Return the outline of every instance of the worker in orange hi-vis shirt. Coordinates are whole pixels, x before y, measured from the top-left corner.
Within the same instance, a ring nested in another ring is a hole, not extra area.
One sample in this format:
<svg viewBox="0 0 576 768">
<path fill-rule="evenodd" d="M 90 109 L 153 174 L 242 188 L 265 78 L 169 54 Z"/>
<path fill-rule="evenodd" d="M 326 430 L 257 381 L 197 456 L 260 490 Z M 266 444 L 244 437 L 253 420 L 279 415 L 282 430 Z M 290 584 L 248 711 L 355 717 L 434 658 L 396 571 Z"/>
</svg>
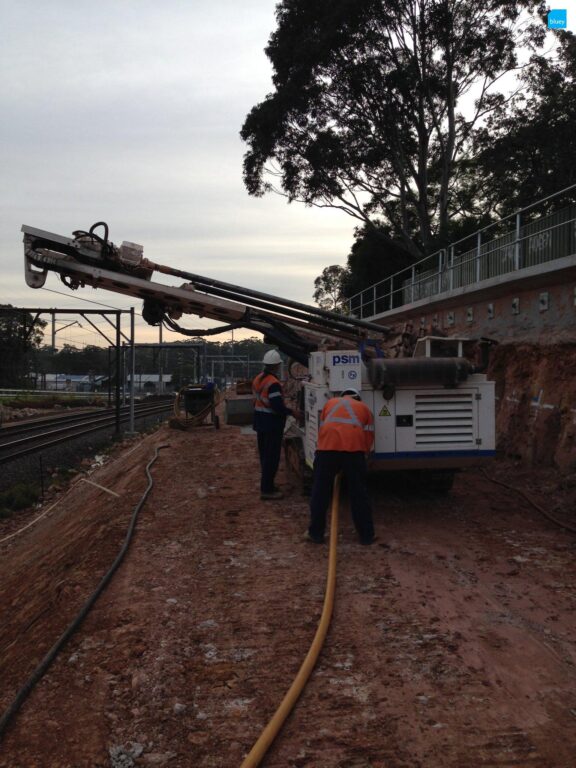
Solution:
<svg viewBox="0 0 576 768">
<path fill-rule="evenodd" d="M 371 507 L 366 486 L 366 457 L 372 449 L 374 438 L 374 421 L 371 411 L 361 400 L 357 390 L 348 389 L 343 391 L 341 396 L 330 399 L 322 410 L 318 441 L 314 464 L 314 474 L 310 508 L 310 524 L 306 534 L 306 539 L 321 544 L 324 540 L 327 512 L 331 498 L 334 480 L 340 471 L 346 479 L 353 521 L 361 543 L 370 545 L 375 539 Z"/>
<path fill-rule="evenodd" d="M 282 386 L 278 378 L 282 358 L 277 350 L 270 350 L 264 354 L 263 363 L 263 371 L 254 378 L 252 386 L 255 401 L 253 427 L 257 434 L 258 449 L 261 469 L 260 496 L 261 500 L 274 500 L 283 498 L 283 494 L 274 484 L 280 461 L 284 428 L 287 416 L 291 415 L 298 416 L 298 412 L 289 408 L 284 403 Z"/>
</svg>

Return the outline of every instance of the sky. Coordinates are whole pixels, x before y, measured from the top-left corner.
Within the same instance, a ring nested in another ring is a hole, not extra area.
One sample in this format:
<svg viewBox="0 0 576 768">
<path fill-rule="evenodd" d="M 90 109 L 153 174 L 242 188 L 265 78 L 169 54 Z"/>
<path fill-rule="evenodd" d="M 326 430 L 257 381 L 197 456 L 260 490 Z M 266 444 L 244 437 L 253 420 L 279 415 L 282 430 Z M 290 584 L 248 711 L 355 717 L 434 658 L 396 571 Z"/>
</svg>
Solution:
<svg viewBox="0 0 576 768">
<path fill-rule="evenodd" d="M 340 212 L 290 204 L 277 195 L 250 198 L 242 182 L 242 161 L 246 148 L 238 135 L 249 110 L 272 91 L 271 66 L 263 51 L 275 26 L 275 0 L 219 0 L 209 3 L 191 0 L 0 0 L 0 304 L 52 308 L 99 308 L 93 302 L 120 309 L 141 308 L 139 300 L 89 288 L 71 293 L 52 272 L 42 290 L 28 288 L 24 279 L 21 224 L 68 236 L 101 220 L 108 222 L 111 240 L 119 245 L 124 239 L 144 245 L 144 256 L 163 264 L 310 304 L 315 279 L 328 264 L 344 264 L 353 241 L 354 220 Z M 57 342 L 79 345 L 106 343 L 87 326 L 63 328 L 72 320 L 63 316 L 57 320 Z M 136 342 L 156 341 L 159 333 L 137 316 Z M 215 323 L 186 315 L 181 323 L 190 327 L 212 327 Z M 164 341 L 182 338 L 165 330 Z M 160 282 L 178 283 L 178 279 L 160 278 Z M 230 334 L 211 339 L 228 340 Z"/>
<path fill-rule="evenodd" d="M 155 262 L 310 304 L 314 279 L 329 264 L 346 264 L 356 222 L 343 212 L 288 204 L 280 196 L 249 197 L 242 180 L 242 161 L 246 148 L 238 135 L 248 111 L 272 91 L 271 66 L 263 51 L 275 26 L 275 0 L 161 0 L 0 0 L 0 304 L 54 308 L 140 308 L 140 302 L 101 290 L 70 291 L 51 273 L 43 290 L 28 289 L 24 279 L 21 225 L 25 224 L 67 236 L 98 221 L 107 221 L 112 242 L 132 241 L 144 245 L 144 255 Z M 58 345 L 106 343 L 87 324 L 68 327 L 70 316 L 58 318 Z M 156 341 L 159 333 L 137 316 L 136 342 Z M 576 25 L 576 0 L 551 1 L 550 8 L 567 9 L 566 27 Z M 193 328 L 214 326 L 213 322 L 185 315 L 183 324 Z M 164 341 L 181 338 L 166 330 Z M 178 284 L 174 279 L 159 277 L 158 281 Z"/>
</svg>

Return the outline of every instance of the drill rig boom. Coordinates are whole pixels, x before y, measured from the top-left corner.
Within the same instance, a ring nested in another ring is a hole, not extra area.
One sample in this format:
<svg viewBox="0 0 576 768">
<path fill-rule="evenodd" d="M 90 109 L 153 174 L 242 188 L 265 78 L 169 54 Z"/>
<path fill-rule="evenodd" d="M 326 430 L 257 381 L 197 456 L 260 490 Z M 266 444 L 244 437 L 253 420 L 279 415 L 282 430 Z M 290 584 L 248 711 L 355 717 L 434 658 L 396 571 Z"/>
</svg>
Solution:
<svg viewBox="0 0 576 768">
<path fill-rule="evenodd" d="M 78 231 L 70 238 L 23 225 L 26 283 L 33 288 L 43 288 L 49 270 L 59 274 L 63 282 L 72 290 L 88 285 L 143 299 L 143 318 L 152 325 L 164 324 L 171 329 L 187 335 L 207 335 L 206 330 L 183 329 L 177 322 L 182 314 L 192 314 L 222 322 L 226 325 L 207 332 L 212 335 L 240 326 L 259 332 L 293 358 L 306 365 L 309 353 L 325 345 L 356 346 L 368 337 L 382 340 L 390 330 L 383 326 L 220 281 L 152 262 L 143 257 L 143 247 L 126 241 L 119 247 L 108 240 L 108 226 L 103 222 L 97 222 L 88 232 Z M 181 278 L 188 281 L 178 286 L 168 286 L 152 280 L 154 272 Z M 103 227 L 104 236 L 97 235 L 96 230 Z"/>
</svg>

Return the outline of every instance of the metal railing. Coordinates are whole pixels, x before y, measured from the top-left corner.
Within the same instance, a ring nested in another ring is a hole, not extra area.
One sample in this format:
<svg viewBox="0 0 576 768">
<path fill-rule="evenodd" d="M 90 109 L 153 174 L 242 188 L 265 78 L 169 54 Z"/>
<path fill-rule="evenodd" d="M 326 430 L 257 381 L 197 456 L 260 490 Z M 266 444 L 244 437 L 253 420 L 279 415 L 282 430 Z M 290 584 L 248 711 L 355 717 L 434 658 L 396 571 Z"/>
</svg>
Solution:
<svg viewBox="0 0 576 768">
<path fill-rule="evenodd" d="M 565 257 L 576 253 L 576 203 L 572 203 L 563 208 L 528 221 L 528 213 L 563 194 L 572 192 L 571 199 L 576 195 L 576 184 L 533 204 L 427 257 L 356 294 L 348 300 L 348 312 L 361 319 L 370 318 L 385 312 L 457 289 L 474 288 L 481 282 L 507 274 L 521 273 L 524 269 Z"/>
</svg>

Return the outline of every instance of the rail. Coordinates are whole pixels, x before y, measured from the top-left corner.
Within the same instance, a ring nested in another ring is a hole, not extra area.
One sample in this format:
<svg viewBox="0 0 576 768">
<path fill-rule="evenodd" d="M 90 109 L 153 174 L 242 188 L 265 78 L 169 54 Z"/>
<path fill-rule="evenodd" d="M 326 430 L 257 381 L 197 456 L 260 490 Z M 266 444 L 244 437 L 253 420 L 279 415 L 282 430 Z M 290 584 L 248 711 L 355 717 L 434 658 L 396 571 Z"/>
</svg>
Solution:
<svg viewBox="0 0 576 768">
<path fill-rule="evenodd" d="M 564 193 L 572 193 L 568 196 L 573 199 L 576 194 L 576 184 L 468 236 L 367 288 L 348 299 L 348 312 L 359 319 L 368 318 L 458 289 L 472 289 L 485 281 L 506 275 L 519 275 L 526 269 L 576 254 L 576 204 L 572 202 L 568 206 L 527 221 L 528 212 Z"/>
<path fill-rule="evenodd" d="M 73 415 L 66 417 L 11 427 L 0 430 L 0 466 L 7 463 L 86 435 L 115 426 L 117 414 L 108 412 L 103 414 Z M 135 419 L 158 415 L 172 410 L 173 404 L 171 399 L 151 404 L 140 404 L 135 407 Z M 120 420 L 124 422 L 130 420 L 130 413 L 129 406 L 121 409 Z"/>
</svg>

